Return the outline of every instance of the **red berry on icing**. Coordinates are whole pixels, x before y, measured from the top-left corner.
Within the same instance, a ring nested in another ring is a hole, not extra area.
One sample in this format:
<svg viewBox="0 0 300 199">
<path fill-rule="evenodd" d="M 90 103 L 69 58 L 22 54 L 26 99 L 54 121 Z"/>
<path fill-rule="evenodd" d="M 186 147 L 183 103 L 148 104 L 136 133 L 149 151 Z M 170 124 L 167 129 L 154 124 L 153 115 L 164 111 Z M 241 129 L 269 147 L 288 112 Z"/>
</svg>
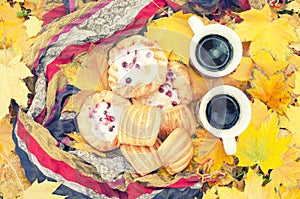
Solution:
<svg viewBox="0 0 300 199">
<path fill-rule="evenodd" d="M 111 103 L 109 102 L 107 102 L 107 108 L 108 110 L 111 106 Z"/>
<path fill-rule="evenodd" d="M 136 68 L 139 69 L 141 68 L 139 64 L 136 64 Z"/>
<path fill-rule="evenodd" d="M 161 94 L 162 93 L 164 92 L 163 86 L 160 86 L 158 90 Z"/>
<path fill-rule="evenodd" d="M 177 106 L 178 105 L 176 101 L 172 101 L 172 106 Z"/>
<path fill-rule="evenodd" d="M 133 64 L 135 64 L 137 60 L 137 57 L 134 57 L 133 60 Z"/>
<path fill-rule="evenodd" d="M 115 120 L 116 119 L 112 116 L 106 115 L 105 119 L 110 122 L 114 122 Z"/>
<path fill-rule="evenodd" d="M 130 51 L 127 51 L 127 55 L 131 54 L 130 53 Z"/>
<path fill-rule="evenodd" d="M 111 126 L 110 128 L 109 126 L 109 131 L 112 132 L 115 127 L 116 126 Z"/>
<path fill-rule="evenodd" d="M 172 92 L 171 91 L 167 91 L 166 94 L 168 97 L 172 97 Z"/>
<path fill-rule="evenodd" d="M 125 80 L 127 84 L 130 84 L 132 81 L 133 80 L 129 77 L 128 76 Z"/>
<path fill-rule="evenodd" d="M 147 58 L 150 58 L 151 56 L 151 52 L 148 52 L 146 55 Z"/>
<path fill-rule="evenodd" d="M 129 65 L 128 64 L 127 62 L 122 62 L 122 67 L 125 68 Z"/>
</svg>

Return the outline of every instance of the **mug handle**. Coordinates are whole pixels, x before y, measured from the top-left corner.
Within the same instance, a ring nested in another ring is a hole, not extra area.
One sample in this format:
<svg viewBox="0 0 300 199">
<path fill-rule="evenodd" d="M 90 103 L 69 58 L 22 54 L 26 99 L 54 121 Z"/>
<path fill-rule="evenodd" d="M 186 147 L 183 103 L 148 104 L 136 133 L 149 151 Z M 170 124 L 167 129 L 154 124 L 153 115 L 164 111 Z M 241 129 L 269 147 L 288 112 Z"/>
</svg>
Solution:
<svg viewBox="0 0 300 199">
<path fill-rule="evenodd" d="M 224 149 L 226 154 L 229 155 L 234 155 L 236 152 L 237 147 L 236 146 L 236 142 L 235 137 L 230 137 L 232 138 L 222 138 L 223 142 Z"/>
<path fill-rule="evenodd" d="M 193 16 L 189 17 L 188 21 L 189 25 L 192 30 L 194 34 L 196 34 L 201 31 L 201 30 L 204 26 L 203 22 L 196 16 Z"/>
</svg>

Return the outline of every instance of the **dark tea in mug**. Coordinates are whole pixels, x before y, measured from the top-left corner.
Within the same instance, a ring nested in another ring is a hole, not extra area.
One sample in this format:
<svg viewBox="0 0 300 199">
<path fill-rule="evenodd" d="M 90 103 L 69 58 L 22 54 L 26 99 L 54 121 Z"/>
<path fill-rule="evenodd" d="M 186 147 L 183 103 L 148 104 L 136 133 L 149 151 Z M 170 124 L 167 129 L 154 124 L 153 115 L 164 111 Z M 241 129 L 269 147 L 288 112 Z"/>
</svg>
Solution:
<svg viewBox="0 0 300 199">
<path fill-rule="evenodd" d="M 239 120 L 240 114 L 240 108 L 239 104 L 236 100 L 236 99 L 229 95 L 225 94 L 220 94 L 211 98 L 211 99 L 208 103 L 206 109 L 206 115 L 207 119 L 211 126 L 218 129 L 229 129 L 233 127 L 237 122 Z"/>
<path fill-rule="evenodd" d="M 224 37 L 216 34 L 212 34 L 204 37 L 198 42 L 196 49 L 196 58 L 200 65 L 210 71 L 217 71 L 224 70 L 231 60 L 233 55 L 233 48 L 229 41 Z"/>
</svg>

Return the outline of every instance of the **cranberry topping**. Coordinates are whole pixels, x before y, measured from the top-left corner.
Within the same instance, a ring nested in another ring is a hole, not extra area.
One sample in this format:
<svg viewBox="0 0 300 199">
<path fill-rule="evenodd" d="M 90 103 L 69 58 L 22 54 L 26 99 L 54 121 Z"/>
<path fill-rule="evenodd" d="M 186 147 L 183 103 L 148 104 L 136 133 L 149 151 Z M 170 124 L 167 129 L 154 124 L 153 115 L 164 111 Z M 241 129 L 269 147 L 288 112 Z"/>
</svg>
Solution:
<svg viewBox="0 0 300 199">
<path fill-rule="evenodd" d="M 125 68 L 129 65 L 128 64 L 127 62 L 122 62 L 122 67 Z"/>
<path fill-rule="evenodd" d="M 137 64 L 135 65 L 137 69 L 140 69 L 141 68 L 139 64 Z"/>
<path fill-rule="evenodd" d="M 129 84 L 133 81 L 132 80 L 130 77 L 127 77 L 125 80 L 126 83 Z"/>
<path fill-rule="evenodd" d="M 115 126 L 114 125 L 110 127 L 109 126 L 109 131 L 112 132 L 114 130 Z"/>
<path fill-rule="evenodd" d="M 137 60 L 137 57 L 134 57 L 133 60 L 133 64 L 135 64 Z"/>
<path fill-rule="evenodd" d="M 172 97 L 172 92 L 171 91 L 167 91 L 166 94 L 168 97 Z"/>
<path fill-rule="evenodd" d="M 172 101 L 172 106 L 177 106 L 178 105 L 176 101 Z"/>
<path fill-rule="evenodd" d="M 147 58 L 150 58 L 151 56 L 151 52 L 148 52 L 146 55 Z"/>
<path fill-rule="evenodd" d="M 158 90 L 161 94 L 162 93 L 164 92 L 163 86 L 160 86 Z"/>
<path fill-rule="evenodd" d="M 116 119 L 112 116 L 106 115 L 105 120 L 109 121 L 110 122 L 114 122 L 115 120 Z"/>
<path fill-rule="evenodd" d="M 107 102 L 107 108 L 108 110 L 111 106 L 111 103 L 109 102 Z"/>
</svg>

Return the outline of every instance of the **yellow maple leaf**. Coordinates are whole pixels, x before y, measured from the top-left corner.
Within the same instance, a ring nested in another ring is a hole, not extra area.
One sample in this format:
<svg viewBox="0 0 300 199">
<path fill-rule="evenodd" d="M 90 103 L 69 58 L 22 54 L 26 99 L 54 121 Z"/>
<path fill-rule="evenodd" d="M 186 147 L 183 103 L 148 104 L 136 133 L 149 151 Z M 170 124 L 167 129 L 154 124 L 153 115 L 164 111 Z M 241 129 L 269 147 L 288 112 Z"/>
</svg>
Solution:
<svg viewBox="0 0 300 199">
<path fill-rule="evenodd" d="M 15 145 L 12 139 L 12 123 L 11 125 L 8 117 L 4 118 L 5 119 L 0 120 L 0 145 L 5 146 L 1 151 L 0 149 L 1 154 L 5 156 L 8 156 L 10 152 L 14 151 L 15 147 Z"/>
<path fill-rule="evenodd" d="M 259 50 L 253 57 L 253 59 L 256 64 L 263 69 L 264 72 L 269 76 L 273 75 L 276 72 L 284 68 L 288 65 L 289 62 L 284 60 L 278 60 L 276 61 L 272 56 L 272 55 L 265 50 Z"/>
<path fill-rule="evenodd" d="M 239 65 L 235 71 L 235 72 L 228 76 L 231 78 L 241 81 L 248 81 L 251 75 L 253 66 L 253 62 L 252 62 L 251 58 L 247 57 L 242 57 L 241 61 Z"/>
<path fill-rule="evenodd" d="M 271 110 L 262 102 L 258 99 L 254 99 L 253 103 L 251 105 L 252 111 L 251 122 L 257 130 L 260 129 L 261 125 L 269 116 L 271 112 Z"/>
<path fill-rule="evenodd" d="M 36 181 L 38 180 L 34 181 L 32 185 L 26 189 L 24 193 L 22 194 L 22 198 L 25 199 L 39 198 L 40 199 L 63 199 L 67 197 L 68 196 L 64 196 L 53 194 L 52 193 L 63 183 L 57 182 L 53 182 L 46 180 L 40 183 L 39 183 Z"/>
<path fill-rule="evenodd" d="M 27 77 L 32 75 L 30 71 L 23 62 L 20 61 L 22 56 L 18 55 L 10 61 L 7 65 L 5 64 L 0 64 L 0 88 L 1 92 L 0 99 L 1 103 L 0 104 L 0 119 L 2 119 L 7 113 L 8 115 L 8 108 L 10 104 L 10 100 L 13 99 L 21 106 L 25 107 L 27 106 L 27 102 L 28 100 L 27 95 L 29 91 L 24 82 L 23 79 Z"/>
<path fill-rule="evenodd" d="M 290 145 L 293 146 L 300 147 L 300 142 L 299 144 L 300 136 L 300 124 L 299 120 L 300 112 L 300 107 L 296 106 L 290 106 L 285 112 L 285 116 L 280 116 L 280 127 L 283 128 L 288 129 L 291 133 L 292 131 L 292 137 Z"/>
<path fill-rule="evenodd" d="M 295 188 L 289 189 L 285 187 L 281 187 L 280 190 L 281 199 L 299 199 L 300 197 L 300 188 Z"/>
<path fill-rule="evenodd" d="M 41 27 L 43 23 L 44 22 L 38 19 L 38 18 L 34 16 L 30 16 L 29 19 L 24 22 L 24 26 L 26 27 L 26 32 L 29 38 L 31 37 L 35 37 L 39 32 L 41 29 Z"/>
<path fill-rule="evenodd" d="M 263 185 L 263 181 L 262 177 L 261 177 L 256 174 L 251 174 L 253 175 L 248 176 L 246 180 L 245 181 L 245 187 L 243 192 L 242 192 L 235 188 L 223 187 L 217 187 L 217 191 L 218 193 L 219 199 L 246 199 L 251 198 L 268 199 L 272 198 L 273 199 L 279 199 L 279 195 L 277 195 L 270 185 L 262 186 Z"/>
<path fill-rule="evenodd" d="M 201 130 L 203 131 L 198 131 L 198 139 L 194 140 L 193 141 L 194 145 L 196 145 L 195 150 L 195 155 L 194 160 L 199 163 L 202 164 L 207 161 L 210 160 L 211 164 L 210 169 L 211 173 L 213 171 L 219 170 L 222 166 L 224 162 L 231 163 L 233 163 L 233 156 L 230 156 L 225 153 L 223 144 L 221 140 L 205 130 Z"/>
<path fill-rule="evenodd" d="M 250 10 L 240 13 L 239 16 L 245 20 L 241 23 L 236 25 L 235 31 L 239 36 L 242 41 L 252 41 L 249 50 L 252 57 L 259 51 L 263 48 L 264 49 L 271 53 L 273 57 L 277 60 L 286 60 L 289 55 L 291 54 L 291 50 L 288 46 L 289 42 L 295 42 L 299 40 L 296 34 L 294 27 L 287 22 L 289 18 L 284 16 L 277 19 L 273 19 L 271 9 L 267 3 L 262 10 L 257 10 L 253 8 Z"/>
<path fill-rule="evenodd" d="M 295 94 L 300 94 L 300 72 L 298 71 L 296 71 L 295 74 L 295 88 L 293 90 Z"/>
<path fill-rule="evenodd" d="M 72 63 L 61 65 L 60 66 L 61 70 L 62 69 L 65 76 L 67 78 L 68 84 L 75 85 L 76 83 L 78 74 L 81 69 L 80 65 L 81 64 L 77 62 L 73 63 L 72 61 Z"/>
<path fill-rule="evenodd" d="M 74 141 L 70 146 L 74 148 L 78 149 L 91 153 L 93 153 L 101 157 L 106 157 L 106 154 L 99 151 L 95 149 L 86 142 L 82 135 L 79 134 L 75 132 L 71 133 L 69 133 L 68 136 L 72 138 L 73 140 L 74 138 Z"/>
<path fill-rule="evenodd" d="M 296 150 L 292 148 L 289 149 L 289 150 L 285 152 L 282 156 L 284 163 L 283 165 L 277 168 L 272 170 L 270 177 L 271 179 L 271 183 L 274 187 L 279 188 L 281 184 L 282 185 L 286 187 L 293 187 L 297 186 L 299 182 L 300 170 L 300 162 L 297 162 L 298 154 Z"/>
<path fill-rule="evenodd" d="M 237 151 L 236 155 L 239 160 L 238 166 L 251 166 L 258 163 L 260 167 L 265 174 L 267 173 L 269 169 L 274 169 L 284 164 L 281 156 L 288 148 L 288 145 L 290 141 L 290 137 L 283 138 L 277 139 L 278 131 L 279 132 L 277 115 L 274 113 L 272 113 L 267 121 L 263 122 L 259 130 L 255 129 L 251 123 L 249 126 L 239 137 L 239 140 L 237 144 Z"/>
<path fill-rule="evenodd" d="M 95 93 L 95 91 L 86 91 L 82 90 L 84 91 L 79 91 L 78 93 L 73 95 L 69 97 L 67 102 L 65 106 L 64 107 L 62 112 L 74 112 L 79 113 L 81 107 L 85 101 L 85 99 Z"/>
<path fill-rule="evenodd" d="M 153 21 L 147 26 L 147 31 L 145 34 L 145 36 L 157 42 L 162 49 L 168 53 L 173 52 L 183 60 L 180 60 L 187 64 L 190 56 L 189 54 L 189 50 L 191 39 L 194 34 L 190 28 L 188 22 L 188 18 L 192 16 L 192 14 L 184 14 L 180 11 L 168 17 L 164 17 Z"/>
<path fill-rule="evenodd" d="M 277 73 L 269 77 L 263 73 L 264 72 L 258 69 L 254 69 L 253 74 L 253 78 L 250 83 L 252 88 L 248 89 L 247 88 L 247 92 L 251 94 L 254 98 L 258 98 L 259 99 L 263 102 L 267 104 L 269 108 L 280 111 L 280 112 L 289 105 L 291 99 L 290 95 L 288 91 L 288 85 L 286 81 L 285 82 L 285 77 L 283 73 Z"/>
<path fill-rule="evenodd" d="M 19 4 L 15 4 L 13 8 L 11 7 L 9 3 L 4 3 L 6 4 L 0 5 L 0 21 L 3 21 L 3 28 L 1 23 L 0 34 L 0 39 L 1 43 L 3 42 L 5 37 L 6 37 L 6 46 L 8 47 L 12 47 L 20 52 L 21 52 L 25 51 L 28 47 L 29 43 L 24 41 L 27 41 L 27 35 L 26 30 L 24 24 L 23 26 L 24 19 L 22 18 L 17 17 L 16 13 L 21 11 Z"/>
</svg>

